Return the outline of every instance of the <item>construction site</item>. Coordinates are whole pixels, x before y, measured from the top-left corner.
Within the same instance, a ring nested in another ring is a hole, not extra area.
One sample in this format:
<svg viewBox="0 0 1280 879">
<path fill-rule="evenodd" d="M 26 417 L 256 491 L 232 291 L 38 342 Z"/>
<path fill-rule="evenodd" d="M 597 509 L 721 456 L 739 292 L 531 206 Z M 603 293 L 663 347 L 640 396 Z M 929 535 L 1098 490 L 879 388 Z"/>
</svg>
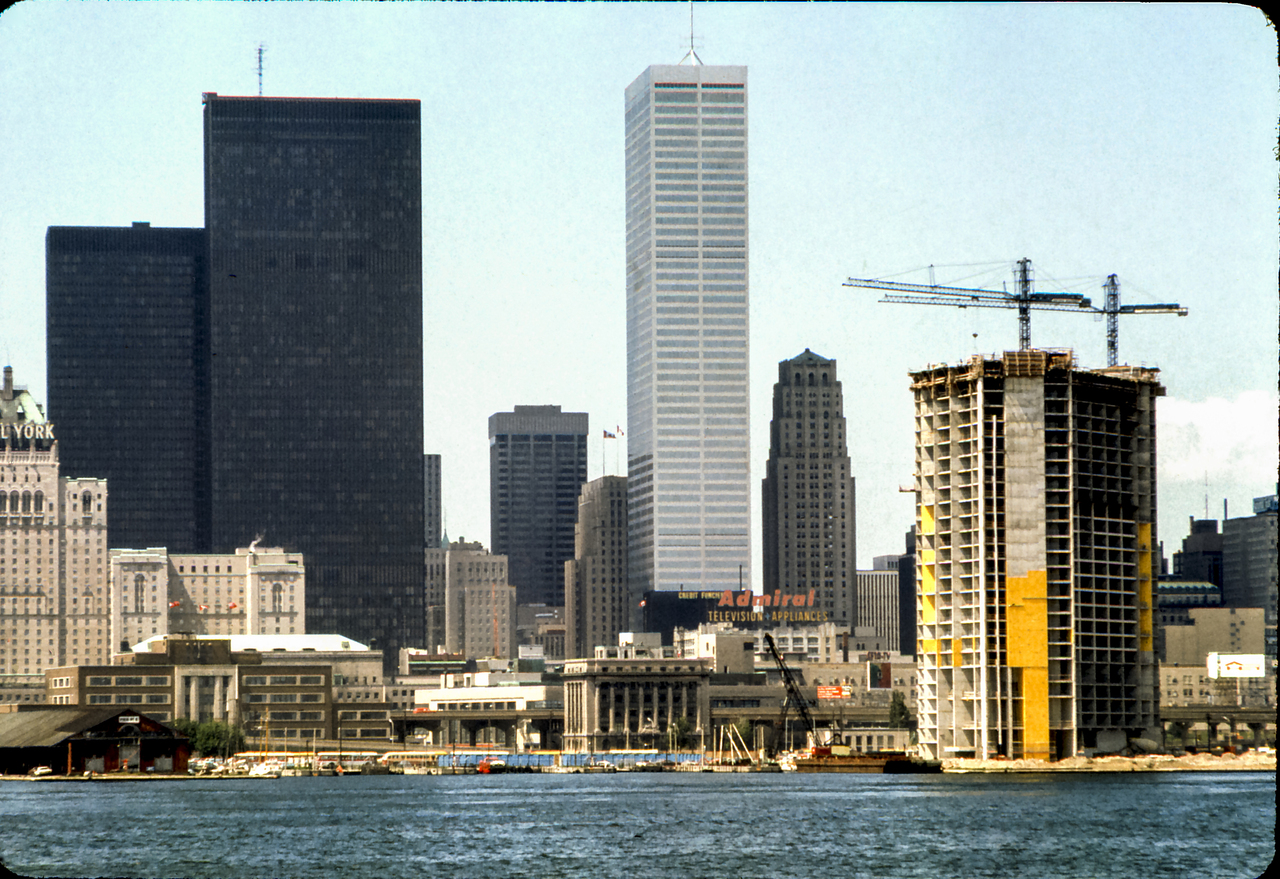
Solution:
<svg viewBox="0 0 1280 879">
<path fill-rule="evenodd" d="M 1069 351 L 1029 349 L 993 357 L 974 356 L 966 365 L 931 368 L 911 374 L 915 398 L 919 657 L 919 733 L 922 752 L 932 758 L 1003 756 L 1009 758 L 1058 759 L 1132 738 L 1159 736 L 1152 608 L 1155 505 L 1155 398 L 1164 393 L 1154 369 L 1114 366 L 1096 370 L 1078 370 Z"/>
</svg>

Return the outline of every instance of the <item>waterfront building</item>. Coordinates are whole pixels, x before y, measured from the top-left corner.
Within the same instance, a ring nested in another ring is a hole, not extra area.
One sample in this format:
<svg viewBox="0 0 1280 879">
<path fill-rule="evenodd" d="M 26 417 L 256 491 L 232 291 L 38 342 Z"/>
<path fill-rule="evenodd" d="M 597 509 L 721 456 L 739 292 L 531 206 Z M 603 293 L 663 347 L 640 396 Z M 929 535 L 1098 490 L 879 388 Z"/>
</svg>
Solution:
<svg viewBox="0 0 1280 879">
<path fill-rule="evenodd" d="M 441 456 L 437 454 L 425 454 L 424 459 L 424 546 L 434 547 L 439 546 L 443 533 L 441 472 Z"/>
<path fill-rule="evenodd" d="M 662 647 L 655 638 L 632 637 L 620 635 L 618 646 L 597 646 L 594 657 L 566 660 L 563 671 L 564 728 L 563 750 L 571 752 L 595 752 L 609 749 L 666 748 L 671 734 L 683 727 L 700 748 L 705 744 L 704 734 L 711 729 L 710 696 L 711 661 L 706 659 L 677 659 L 672 647 Z"/>
<path fill-rule="evenodd" d="M 490 553 L 478 542 L 469 542 L 461 539 L 450 544 L 447 549 L 427 549 L 426 554 L 426 591 L 432 636 L 444 639 L 429 644 L 427 649 L 448 654 L 462 654 L 469 658 L 496 657 L 510 658 L 516 656 L 516 589 L 508 580 L 508 560 L 506 556 Z"/>
<path fill-rule="evenodd" d="M 55 426 L 26 388 L 14 384 L 12 367 L 5 366 L 0 391 L 0 676 L 20 684 L 50 668 L 77 662 L 103 662 L 110 654 L 107 537 L 108 486 L 105 479 L 62 477 Z M 23 687 L 18 685 L 13 695 L 21 698 Z"/>
<path fill-rule="evenodd" d="M 254 545 L 229 554 L 172 555 L 164 547 L 140 550 L 118 549 L 110 550 L 110 642 L 123 651 L 154 636 L 181 632 L 196 635 L 305 634 L 306 572 L 301 554 L 290 553 L 278 547 L 260 548 Z"/>
<path fill-rule="evenodd" d="M 256 743 L 299 748 L 336 737 L 386 740 L 390 735 L 389 709 L 382 696 L 387 681 L 379 679 L 384 657 L 365 645 L 339 635 L 160 635 L 113 656 L 110 663 L 50 669 L 44 676 L 49 704 L 97 706 L 120 705 L 136 707 L 162 723 L 181 718 L 199 721 L 216 720 L 242 726 Z"/>
<path fill-rule="evenodd" d="M 565 605 L 563 563 L 574 556 L 574 528 L 579 490 L 587 480 L 587 455 L 588 413 L 562 413 L 559 405 L 516 406 L 513 412 L 496 413 L 489 418 L 491 542 L 495 553 L 507 556 L 510 581 L 516 588 L 519 604 Z"/>
<path fill-rule="evenodd" d="M 592 652 L 595 646 L 616 643 L 619 633 L 637 628 L 632 625 L 633 607 L 638 613 L 640 600 L 628 592 L 627 509 L 626 476 L 605 476 L 582 485 L 575 528 L 575 556 L 564 564 L 566 636 L 565 657 L 580 657 Z"/>
<path fill-rule="evenodd" d="M 204 94 L 205 216 L 209 280 L 209 400 L 212 550 L 226 552 L 259 538 L 304 553 L 308 568 L 307 628 L 312 631 L 340 631 L 377 646 L 393 661 L 400 647 L 423 643 L 423 471 L 421 123 L 419 101 L 225 96 Z"/>
<path fill-rule="evenodd" d="M 1032 349 L 911 373 L 915 399 L 919 688 L 919 736 L 922 751 L 931 758 L 996 754 L 1045 760 L 1070 756 L 1106 738 L 1158 735 L 1153 625 L 1156 554 L 1155 399 L 1164 393 L 1155 369 L 1124 367 L 1077 370 L 1070 352 Z"/>
<path fill-rule="evenodd" d="M 49 417 L 59 426 L 59 456 L 64 475 L 107 479 L 112 489 L 112 510 L 107 540 L 112 547 L 166 546 L 172 552 L 209 552 L 207 283 L 205 230 L 189 228 L 152 228 L 148 222 L 134 222 L 131 227 L 49 227 L 46 237 L 46 344 Z"/>
<path fill-rule="evenodd" d="M 855 527 L 855 485 L 848 454 L 841 384 L 837 377 L 835 360 L 820 357 L 807 349 L 801 355 L 780 363 L 773 395 L 773 412 L 770 428 L 770 451 L 762 486 L 764 592 L 816 589 L 818 609 L 825 610 L 831 622 L 850 627 L 859 625 Z"/>
<path fill-rule="evenodd" d="M 629 582 L 635 596 L 654 590 L 725 590 L 751 581 L 749 436 L 747 67 L 692 64 L 650 66 L 625 91 L 626 286 L 628 387 L 628 472 Z"/>
</svg>

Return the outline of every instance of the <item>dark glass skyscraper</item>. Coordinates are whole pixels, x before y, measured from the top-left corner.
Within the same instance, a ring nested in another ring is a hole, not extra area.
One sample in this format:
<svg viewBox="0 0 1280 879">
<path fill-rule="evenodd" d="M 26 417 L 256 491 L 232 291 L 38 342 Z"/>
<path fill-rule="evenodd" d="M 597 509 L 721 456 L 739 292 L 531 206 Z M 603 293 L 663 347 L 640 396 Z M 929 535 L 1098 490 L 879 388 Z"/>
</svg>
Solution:
<svg viewBox="0 0 1280 879">
<path fill-rule="evenodd" d="M 305 553 L 308 578 L 307 631 L 342 633 L 382 648 L 393 665 L 398 647 L 423 644 L 423 440 L 420 102 L 416 101 L 234 97 L 204 95 L 205 207 L 209 276 L 211 475 L 212 545 L 218 551 L 246 545 L 261 533 L 269 543 Z"/>
<path fill-rule="evenodd" d="M 496 413 L 489 418 L 491 485 L 491 540 L 494 553 L 508 556 L 508 582 L 517 588 L 517 603 L 565 606 L 564 562 L 574 558 L 574 534 L 580 489 L 586 481 L 588 413 L 562 413 L 560 406 L 516 406 L 513 413 Z"/>
<path fill-rule="evenodd" d="M 131 228 L 51 227 L 46 236 L 46 344 L 49 417 L 58 427 L 60 459 L 64 476 L 106 478 L 112 495 L 108 540 L 111 547 L 166 546 L 172 553 L 208 551 L 207 296 L 203 229 L 154 228 L 135 222 Z"/>
</svg>

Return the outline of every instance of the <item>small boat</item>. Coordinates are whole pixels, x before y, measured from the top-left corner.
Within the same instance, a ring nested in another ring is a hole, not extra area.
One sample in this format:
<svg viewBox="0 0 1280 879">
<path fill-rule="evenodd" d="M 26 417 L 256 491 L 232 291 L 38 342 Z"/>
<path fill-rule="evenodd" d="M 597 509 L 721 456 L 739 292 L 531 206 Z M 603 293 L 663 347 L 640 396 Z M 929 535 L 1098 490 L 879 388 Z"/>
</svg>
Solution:
<svg viewBox="0 0 1280 879">
<path fill-rule="evenodd" d="M 485 758 L 476 765 L 476 772 L 480 774 L 502 774 L 506 772 L 507 768 L 505 761 L 494 758 Z"/>
</svg>

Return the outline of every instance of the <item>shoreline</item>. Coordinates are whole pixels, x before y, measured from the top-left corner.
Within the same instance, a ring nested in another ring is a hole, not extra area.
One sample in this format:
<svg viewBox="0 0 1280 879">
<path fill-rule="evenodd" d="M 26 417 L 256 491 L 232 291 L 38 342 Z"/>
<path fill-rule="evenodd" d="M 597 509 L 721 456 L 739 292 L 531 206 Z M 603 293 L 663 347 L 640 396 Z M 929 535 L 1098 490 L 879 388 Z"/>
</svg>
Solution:
<svg viewBox="0 0 1280 879">
<path fill-rule="evenodd" d="M 944 773 L 1065 773 L 1098 772 L 1121 773 L 1142 772 L 1215 771 L 1235 771 L 1276 772 L 1276 754 L 1266 754 L 1250 751 L 1243 754 L 1224 753 L 1221 757 L 1208 754 L 1188 754 L 1178 757 L 1157 754 L 1128 757 L 1122 756 L 1107 756 L 1093 757 L 1077 756 L 1054 762 L 1023 759 L 1013 760 L 987 760 L 972 758 L 950 758 L 942 760 Z"/>
</svg>

